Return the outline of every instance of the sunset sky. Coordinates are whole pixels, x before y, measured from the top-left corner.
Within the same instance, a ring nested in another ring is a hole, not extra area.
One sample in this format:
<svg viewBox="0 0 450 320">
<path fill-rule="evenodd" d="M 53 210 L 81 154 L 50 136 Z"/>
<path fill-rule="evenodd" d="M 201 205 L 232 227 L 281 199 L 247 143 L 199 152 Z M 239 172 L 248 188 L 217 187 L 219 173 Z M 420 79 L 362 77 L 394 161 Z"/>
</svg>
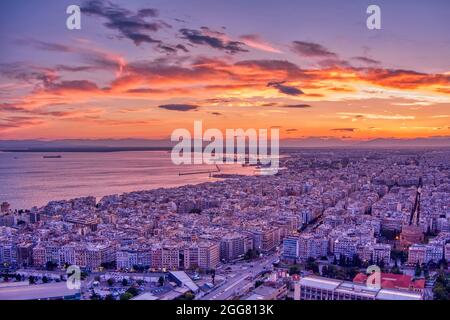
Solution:
<svg viewBox="0 0 450 320">
<path fill-rule="evenodd" d="M 280 127 L 281 138 L 336 137 L 342 139 L 369 139 L 386 137 L 407 138 L 439 136 L 450 136 L 450 0 L 413 1 L 399 0 L 394 1 L 206 0 L 114 0 L 110 1 L 47 0 L 35 1 L 0 1 L 0 139 L 123 138 L 167 138 L 175 128 L 192 128 L 194 120 L 203 120 L 204 127 L 225 128 L 263 128 Z M 82 9 L 82 29 L 69 31 L 66 27 L 66 6 L 77 3 Z M 382 30 L 368 30 L 366 26 L 366 9 L 369 4 L 378 4 L 382 11 Z"/>
</svg>

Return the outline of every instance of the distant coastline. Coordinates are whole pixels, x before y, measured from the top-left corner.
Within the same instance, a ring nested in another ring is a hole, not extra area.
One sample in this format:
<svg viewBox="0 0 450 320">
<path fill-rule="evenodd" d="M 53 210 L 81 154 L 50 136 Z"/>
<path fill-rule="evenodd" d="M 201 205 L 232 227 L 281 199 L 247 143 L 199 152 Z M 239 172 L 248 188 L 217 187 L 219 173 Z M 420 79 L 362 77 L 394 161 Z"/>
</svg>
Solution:
<svg viewBox="0 0 450 320">
<path fill-rule="evenodd" d="M 170 151 L 175 143 L 165 139 L 156 140 L 148 139 L 133 139 L 73 139 L 51 140 L 0 140 L 0 152 L 25 152 L 29 153 L 50 152 L 68 152 L 72 153 L 79 152 L 115 152 L 138 151 Z M 341 139 L 329 137 L 313 137 L 286 139 L 280 140 L 280 150 L 285 150 L 289 151 L 297 149 L 301 150 L 308 149 L 369 149 L 392 148 L 396 149 L 415 148 L 421 149 L 428 148 L 450 148 L 450 136 L 433 136 L 435 137 L 402 139 L 394 138 L 381 138 L 363 141 Z"/>
<path fill-rule="evenodd" d="M 173 149 L 170 147 L 66 147 L 56 147 L 54 148 L 37 148 L 15 149 L 4 149 L 0 151 L 14 153 L 60 153 L 64 152 L 71 153 L 96 153 L 100 152 L 104 153 L 109 152 L 122 152 L 145 151 L 169 151 Z"/>
<path fill-rule="evenodd" d="M 79 147 L 75 148 L 40 148 L 18 149 L 0 149 L 0 152 L 7 153 L 107 153 L 130 152 L 140 152 L 163 151 L 170 152 L 173 147 Z M 450 149 L 450 145 L 440 146 L 431 146 L 419 145 L 413 146 L 408 145 L 402 146 L 396 145 L 380 146 L 358 145 L 348 146 L 301 146 L 281 147 L 280 152 L 284 154 L 297 151 L 312 150 L 379 150 L 383 149 L 390 150 L 423 150 Z"/>
</svg>

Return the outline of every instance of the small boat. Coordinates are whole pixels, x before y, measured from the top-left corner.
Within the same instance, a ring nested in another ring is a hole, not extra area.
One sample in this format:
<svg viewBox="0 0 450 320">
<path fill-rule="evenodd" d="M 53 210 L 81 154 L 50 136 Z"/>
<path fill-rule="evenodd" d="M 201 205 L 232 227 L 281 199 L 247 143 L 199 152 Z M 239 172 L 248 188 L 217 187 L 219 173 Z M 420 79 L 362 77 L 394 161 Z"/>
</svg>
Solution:
<svg viewBox="0 0 450 320">
<path fill-rule="evenodd" d="M 63 157 L 60 155 L 56 155 L 54 156 L 43 156 L 44 159 L 59 159 Z"/>
</svg>

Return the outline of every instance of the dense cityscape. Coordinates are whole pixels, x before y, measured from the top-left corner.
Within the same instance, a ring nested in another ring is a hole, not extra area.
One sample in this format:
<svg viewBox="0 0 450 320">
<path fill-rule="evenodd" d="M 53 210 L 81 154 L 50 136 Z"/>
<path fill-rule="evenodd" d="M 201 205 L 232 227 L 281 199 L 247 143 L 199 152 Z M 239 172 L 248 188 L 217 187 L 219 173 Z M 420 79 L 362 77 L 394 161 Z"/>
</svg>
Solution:
<svg viewBox="0 0 450 320">
<path fill-rule="evenodd" d="M 0 225 L 0 299 L 178 300 L 447 300 L 450 295 L 447 264 L 450 258 L 450 150 L 441 148 L 433 150 L 338 149 L 290 150 L 281 159 L 281 169 L 276 176 L 231 176 L 216 182 L 106 196 L 100 199 L 89 197 L 51 202 L 40 208 L 17 210 L 5 202 L 1 204 Z M 71 265 L 81 269 L 81 288 L 71 289 L 65 283 Z"/>
</svg>

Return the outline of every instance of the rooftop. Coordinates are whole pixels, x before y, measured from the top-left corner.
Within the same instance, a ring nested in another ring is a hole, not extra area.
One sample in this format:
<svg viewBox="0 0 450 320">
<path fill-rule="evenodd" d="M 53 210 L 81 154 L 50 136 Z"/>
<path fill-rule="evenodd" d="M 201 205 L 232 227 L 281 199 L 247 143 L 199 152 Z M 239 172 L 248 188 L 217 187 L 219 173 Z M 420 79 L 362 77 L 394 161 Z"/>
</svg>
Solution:
<svg viewBox="0 0 450 320">
<path fill-rule="evenodd" d="M 58 282 L 60 283 L 55 283 L 36 285 L 28 285 L 12 287 L 6 287 L 0 288 L 0 300 L 30 300 L 63 299 L 69 299 L 74 297 L 80 294 L 80 290 L 68 289 L 68 288 L 65 282 Z"/>
</svg>

